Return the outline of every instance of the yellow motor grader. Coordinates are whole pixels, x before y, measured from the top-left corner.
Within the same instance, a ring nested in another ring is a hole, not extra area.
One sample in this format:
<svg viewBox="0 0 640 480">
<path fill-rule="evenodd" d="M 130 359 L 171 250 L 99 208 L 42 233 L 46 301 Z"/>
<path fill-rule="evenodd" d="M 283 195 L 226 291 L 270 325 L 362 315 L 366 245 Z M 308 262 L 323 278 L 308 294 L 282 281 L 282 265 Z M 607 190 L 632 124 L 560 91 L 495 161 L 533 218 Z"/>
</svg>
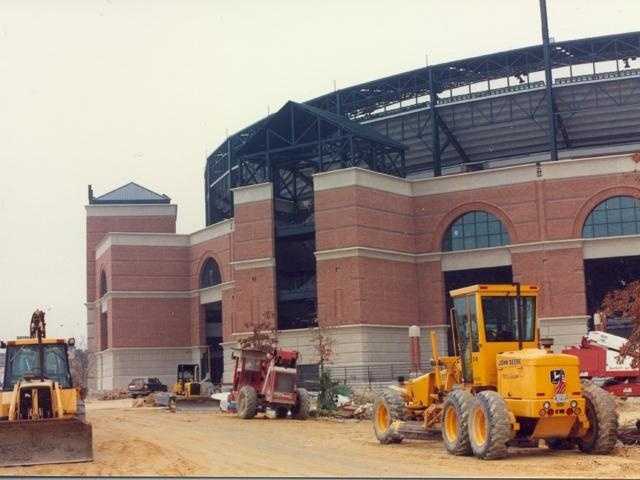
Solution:
<svg viewBox="0 0 640 480">
<path fill-rule="evenodd" d="M 32 315 L 30 337 L 0 343 L 0 348 L 6 349 L 3 387 L 0 393 L 0 466 L 11 466 L 93 461 L 92 441 L 92 426 L 85 421 L 84 407 L 79 388 L 73 387 L 67 349 L 74 344 L 73 339 L 67 340 L 46 338 L 44 313 L 38 310 Z"/>
<path fill-rule="evenodd" d="M 514 284 L 496 285 L 477 285 L 451 291 L 454 306 L 451 316 L 454 356 L 439 357 L 436 333 L 431 333 L 433 371 L 386 390 L 374 403 L 373 421 L 376 436 L 381 443 L 399 443 L 406 437 L 419 437 L 421 432 L 440 431 L 447 451 L 455 455 L 472 455 L 484 459 L 497 459 L 507 456 L 509 446 L 536 446 L 542 438 L 550 449 L 571 449 L 577 447 L 584 453 L 607 454 L 613 450 L 617 439 L 618 420 L 614 398 L 602 389 L 590 383 L 581 384 L 578 357 L 552 353 L 547 345 L 542 348 L 536 313 L 537 286 Z"/>
</svg>

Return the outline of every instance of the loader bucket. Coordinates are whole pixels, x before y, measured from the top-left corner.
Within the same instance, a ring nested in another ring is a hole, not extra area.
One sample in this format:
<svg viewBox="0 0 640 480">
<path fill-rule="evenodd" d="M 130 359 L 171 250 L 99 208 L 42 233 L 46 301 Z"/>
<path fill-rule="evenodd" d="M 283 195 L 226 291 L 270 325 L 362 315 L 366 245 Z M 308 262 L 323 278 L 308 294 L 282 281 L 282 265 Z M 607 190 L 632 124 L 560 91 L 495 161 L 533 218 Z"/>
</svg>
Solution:
<svg viewBox="0 0 640 480">
<path fill-rule="evenodd" d="M 93 460 L 92 437 L 92 425 L 75 418 L 63 419 L 28 420 L 24 421 L 0 421 L 0 466 L 20 466 L 63 463 L 86 462 Z"/>
<path fill-rule="evenodd" d="M 204 396 L 193 396 L 187 397 L 179 396 L 175 396 L 172 400 L 173 409 L 177 412 L 205 412 L 220 411 L 220 401 L 203 395 Z"/>
</svg>

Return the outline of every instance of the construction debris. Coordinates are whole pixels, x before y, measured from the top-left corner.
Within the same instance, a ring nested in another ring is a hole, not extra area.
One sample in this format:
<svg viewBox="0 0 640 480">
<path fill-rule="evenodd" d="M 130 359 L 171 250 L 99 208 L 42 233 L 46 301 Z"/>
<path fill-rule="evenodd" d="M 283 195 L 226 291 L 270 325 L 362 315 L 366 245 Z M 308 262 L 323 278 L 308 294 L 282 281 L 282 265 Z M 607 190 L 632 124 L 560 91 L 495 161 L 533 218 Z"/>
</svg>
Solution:
<svg viewBox="0 0 640 480">
<path fill-rule="evenodd" d="M 129 397 L 127 390 L 123 389 L 117 389 L 115 390 L 104 391 L 98 394 L 98 400 L 114 400 L 125 399 Z"/>
<path fill-rule="evenodd" d="M 636 427 L 629 427 L 625 428 L 621 428 L 618 433 L 618 439 L 625 445 L 640 445 L 640 430 Z"/>
</svg>

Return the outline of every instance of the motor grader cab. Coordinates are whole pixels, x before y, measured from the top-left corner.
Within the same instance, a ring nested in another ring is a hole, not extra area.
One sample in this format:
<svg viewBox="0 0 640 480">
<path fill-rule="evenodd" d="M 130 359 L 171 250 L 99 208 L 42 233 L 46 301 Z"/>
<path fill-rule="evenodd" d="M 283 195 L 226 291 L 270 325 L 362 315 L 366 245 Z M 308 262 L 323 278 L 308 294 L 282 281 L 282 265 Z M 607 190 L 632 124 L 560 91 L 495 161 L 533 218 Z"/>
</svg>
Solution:
<svg viewBox="0 0 640 480">
<path fill-rule="evenodd" d="M 172 409 L 176 411 L 210 411 L 219 409 L 219 401 L 212 398 L 204 391 L 200 375 L 199 365 L 195 364 L 178 364 L 177 369 L 176 383 L 173 386 L 170 404 Z"/>
<path fill-rule="evenodd" d="M 453 307 L 451 318 L 454 356 L 439 358 L 437 348 L 437 337 L 432 333 L 433 371 L 405 383 L 384 394 L 374 405 L 374 430 L 380 443 L 400 442 L 405 436 L 435 428 L 440 429 L 447 452 L 458 455 L 474 455 L 485 460 L 506 457 L 508 446 L 535 445 L 542 438 L 551 449 L 569 449 L 577 446 L 585 453 L 608 454 L 614 449 L 617 433 L 617 418 L 614 399 L 603 390 L 591 383 L 581 384 L 577 356 L 557 354 L 541 348 L 536 312 L 538 287 L 531 285 L 508 284 L 504 285 L 476 285 L 452 291 Z"/>
<path fill-rule="evenodd" d="M 67 340 L 46 338 L 45 331 L 44 312 L 36 311 L 32 317 L 30 337 L 0 343 L 0 347 L 5 349 L 5 367 L 2 392 L 0 392 L 0 466 L 28 465 L 92 461 L 92 426 L 85 421 L 84 407 L 79 388 L 74 387 L 69 366 L 68 347 L 75 345 L 73 339 Z"/>
</svg>

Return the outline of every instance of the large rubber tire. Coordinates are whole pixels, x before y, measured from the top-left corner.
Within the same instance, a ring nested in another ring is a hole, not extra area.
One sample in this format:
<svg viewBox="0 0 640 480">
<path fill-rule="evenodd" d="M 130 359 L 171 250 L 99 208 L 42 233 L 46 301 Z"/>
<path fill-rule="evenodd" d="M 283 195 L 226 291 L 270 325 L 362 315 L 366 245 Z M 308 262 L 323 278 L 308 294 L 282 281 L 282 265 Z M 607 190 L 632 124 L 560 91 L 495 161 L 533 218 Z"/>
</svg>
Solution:
<svg viewBox="0 0 640 480">
<path fill-rule="evenodd" d="M 577 442 L 580 450 L 586 453 L 593 454 L 607 454 L 611 453 L 615 446 L 617 440 L 618 428 L 618 418 L 614 397 L 604 390 L 592 383 L 584 383 L 582 392 L 586 400 L 586 412 L 590 425 L 589 429 L 584 437 L 578 438 Z"/>
<path fill-rule="evenodd" d="M 239 418 L 246 419 L 250 419 L 256 416 L 258 405 L 258 399 L 256 390 L 250 386 L 243 386 L 238 393 L 237 402 L 237 414 Z"/>
<path fill-rule="evenodd" d="M 376 437 L 381 444 L 399 443 L 403 440 L 403 436 L 398 433 L 391 427 L 394 421 L 402 419 L 404 414 L 405 404 L 403 397 L 400 393 L 390 389 L 381 392 L 383 393 L 375 400 L 373 410 L 373 424 Z"/>
<path fill-rule="evenodd" d="M 289 409 L 286 407 L 276 407 L 275 410 L 275 414 L 276 418 L 280 419 L 287 418 Z"/>
<path fill-rule="evenodd" d="M 469 419 L 469 441 L 474 455 L 479 458 L 489 460 L 504 458 L 508 453 L 507 443 L 512 439 L 513 435 L 511 423 L 506 402 L 497 392 L 487 390 L 477 394 L 470 410 Z"/>
<path fill-rule="evenodd" d="M 470 409 L 474 399 L 473 395 L 467 390 L 457 389 L 450 392 L 446 398 L 443 405 L 441 427 L 443 440 L 446 450 L 453 455 L 470 455 L 471 451 L 468 433 L 468 422 Z"/>
<path fill-rule="evenodd" d="M 299 420 L 305 420 L 309 417 L 310 409 L 310 398 L 309 394 L 307 390 L 303 388 L 296 389 L 297 399 L 295 404 L 291 411 L 292 415 L 292 418 Z"/>
</svg>

